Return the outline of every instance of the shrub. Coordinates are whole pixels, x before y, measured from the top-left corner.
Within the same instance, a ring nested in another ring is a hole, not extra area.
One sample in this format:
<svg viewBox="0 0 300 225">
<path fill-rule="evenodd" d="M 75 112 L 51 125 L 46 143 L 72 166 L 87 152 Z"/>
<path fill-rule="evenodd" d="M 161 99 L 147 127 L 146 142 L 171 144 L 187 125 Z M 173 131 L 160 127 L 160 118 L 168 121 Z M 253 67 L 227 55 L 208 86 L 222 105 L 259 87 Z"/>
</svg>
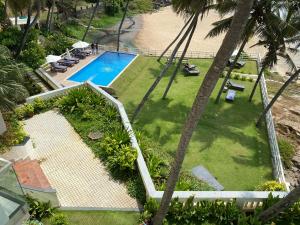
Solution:
<svg viewBox="0 0 300 225">
<path fill-rule="evenodd" d="M 71 47 L 74 42 L 71 39 L 60 33 L 55 33 L 53 34 L 48 36 L 45 41 L 44 46 L 45 46 L 46 54 L 48 55 L 52 54 L 53 55 L 59 55 L 63 54 L 66 50 L 66 49 Z"/>
<path fill-rule="evenodd" d="M 225 78 L 225 76 L 226 76 L 224 72 L 223 71 L 220 75 L 220 78 Z"/>
<path fill-rule="evenodd" d="M 248 80 L 249 82 L 253 82 L 255 80 L 253 78 L 249 77 Z"/>
<path fill-rule="evenodd" d="M 36 98 L 33 102 L 32 107 L 33 105 L 34 111 L 34 113 L 39 113 L 48 108 L 48 106 L 46 102 L 40 98 Z"/>
<path fill-rule="evenodd" d="M 244 76 L 242 76 L 241 79 L 242 81 L 246 81 L 248 79 Z"/>
<path fill-rule="evenodd" d="M 137 175 L 130 178 L 126 183 L 128 194 L 132 197 L 138 200 L 141 204 L 145 204 L 146 200 L 146 191 L 141 177 L 139 176 L 141 175 Z"/>
<path fill-rule="evenodd" d="M 176 185 L 176 190 L 185 191 L 205 191 L 214 190 L 209 185 L 199 180 L 187 172 L 181 172 L 179 179 Z"/>
<path fill-rule="evenodd" d="M 235 74 L 233 78 L 233 79 L 238 80 L 240 79 L 240 75 L 239 74 Z"/>
<path fill-rule="evenodd" d="M 26 136 L 26 134 L 21 123 L 18 120 L 16 116 L 9 113 L 10 114 L 5 114 L 3 115 L 6 122 L 7 127 L 7 131 L 3 134 L 5 135 L 0 136 L 0 152 L 3 153 L 10 147 L 21 143 L 23 142 Z"/>
<path fill-rule="evenodd" d="M 27 104 L 27 103 L 22 106 L 15 109 L 15 112 L 18 119 L 20 120 L 32 117 L 34 114 L 34 108 L 32 104 Z"/>
<path fill-rule="evenodd" d="M 292 164 L 291 160 L 294 155 L 295 152 L 294 147 L 290 142 L 288 139 L 283 138 L 279 138 L 278 143 L 282 160 L 283 160 L 284 165 L 288 168 L 290 168 Z"/>
<path fill-rule="evenodd" d="M 0 33 L 0 43 L 8 48 L 12 51 L 16 51 L 21 40 L 22 33 L 17 27 L 13 26 L 10 26 L 1 32 Z"/>
<path fill-rule="evenodd" d="M 276 181 L 268 181 L 260 185 L 256 188 L 256 190 L 261 191 L 285 191 L 285 188 L 283 184 L 279 183 Z"/>
<path fill-rule="evenodd" d="M 57 209 L 52 207 L 50 201 L 48 202 L 41 202 L 38 200 L 27 195 L 26 198 L 26 200 L 29 206 L 29 209 L 30 219 L 34 219 L 40 221 L 45 218 L 49 218 L 53 216 L 57 210 Z"/>
<path fill-rule="evenodd" d="M 34 69 L 36 69 L 40 67 L 45 61 L 46 54 L 45 51 L 42 46 L 41 46 L 35 41 L 33 41 L 28 44 L 28 46 L 22 51 L 21 55 L 21 59 L 25 64 Z"/>
<path fill-rule="evenodd" d="M 67 225 L 69 224 L 65 215 L 63 214 L 56 214 L 51 218 L 50 223 L 52 225 Z"/>
</svg>

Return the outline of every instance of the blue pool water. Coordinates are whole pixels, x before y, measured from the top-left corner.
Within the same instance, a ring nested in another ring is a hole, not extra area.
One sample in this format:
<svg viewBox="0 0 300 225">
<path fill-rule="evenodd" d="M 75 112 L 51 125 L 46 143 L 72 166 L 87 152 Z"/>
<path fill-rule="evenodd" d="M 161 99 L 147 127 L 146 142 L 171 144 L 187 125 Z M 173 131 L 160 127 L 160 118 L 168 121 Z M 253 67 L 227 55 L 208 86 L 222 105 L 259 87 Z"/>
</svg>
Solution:
<svg viewBox="0 0 300 225">
<path fill-rule="evenodd" d="M 67 80 L 78 82 L 92 81 L 95 85 L 107 86 L 113 81 L 136 56 L 137 55 L 123 53 L 111 52 L 106 52 L 104 53 L 82 69 L 69 78 Z"/>
</svg>

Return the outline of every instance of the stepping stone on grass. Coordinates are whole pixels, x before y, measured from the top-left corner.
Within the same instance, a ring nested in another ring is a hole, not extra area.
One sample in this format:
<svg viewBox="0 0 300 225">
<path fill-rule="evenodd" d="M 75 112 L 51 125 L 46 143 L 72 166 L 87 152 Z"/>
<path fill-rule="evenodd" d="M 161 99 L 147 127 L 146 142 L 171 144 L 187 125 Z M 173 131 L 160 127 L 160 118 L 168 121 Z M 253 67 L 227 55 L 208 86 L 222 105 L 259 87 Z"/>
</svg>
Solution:
<svg viewBox="0 0 300 225">
<path fill-rule="evenodd" d="M 98 140 L 102 138 L 103 136 L 102 132 L 98 131 L 94 131 L 96 132 L 90 132 L 88 135 L 88 137 L 92 140 Z"/>
<path fill-rule="evenodd" d="M 207 169 L 202 166 L 197 166 L 192 169 L 192 174 L 197 178 L 200 180 L 205 182 L 212 187 L 217 191 L 221 191 L 224 190 L 224 187 L 218 182 L 214 176 L 210 174 L 210 173 Z"/>
</svg>

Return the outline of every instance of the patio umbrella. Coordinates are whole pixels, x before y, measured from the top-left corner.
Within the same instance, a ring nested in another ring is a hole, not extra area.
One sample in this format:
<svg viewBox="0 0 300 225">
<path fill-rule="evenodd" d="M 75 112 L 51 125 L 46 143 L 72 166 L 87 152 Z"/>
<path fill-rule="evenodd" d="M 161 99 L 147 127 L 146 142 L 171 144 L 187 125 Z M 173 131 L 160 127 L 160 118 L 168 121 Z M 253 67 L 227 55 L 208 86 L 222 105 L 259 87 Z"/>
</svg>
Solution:
<svg viewBox="0 0 300 225">
<path fill-rule="evenodd" d="M 67 57 L 71 57 L 71 55 L 69 49 L 67 47 L 66 52 Z"/>
<path fill-rule="evenodd" d="M 57 62 L 57 61 L 61 59 L 61 57 L 56 55 L 48 55 L 46 58 L 47 63 Z"/>
<path fill-rule="evenodd" d="M 72 47 L 77 48 L 87 48 L 89 45 L 89 43 L 81 41 L 77 42 L 76 43 L 72 45 Z"/>
</svg>

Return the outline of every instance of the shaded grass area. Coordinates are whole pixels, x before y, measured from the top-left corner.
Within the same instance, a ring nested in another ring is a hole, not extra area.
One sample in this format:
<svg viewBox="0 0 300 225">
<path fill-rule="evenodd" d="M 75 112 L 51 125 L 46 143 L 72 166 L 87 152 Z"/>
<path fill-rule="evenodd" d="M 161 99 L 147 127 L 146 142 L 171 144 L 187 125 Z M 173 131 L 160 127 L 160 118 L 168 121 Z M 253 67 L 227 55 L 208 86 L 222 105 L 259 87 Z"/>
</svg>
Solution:
<svg viewBox="0 0 300 225">
<path fill-rule="evenodd" d="M 225 94 L 222 95 L 220 104 L 214 104 L 214 100 L 223 80 L 221 78 L 211 97 L 205 112 L 191 140 L 183 165 L 183 170 L 190 171 L 194 166 L 203 165 L 210 171 L 227 190 L 253 190 L 257 185 L 273 178 L 270 151 L 265 127 L 257 129 L 254 123 L 262 108 L 261 96 L 258 90 L 252 103 L 247 102 L 253 83 L 246 81 L 234 81 L 243 84 L 246 88 L 244 92 L 238 92 L 234 103 L 228 103 L 224 102 Z M 197 77 L 185 77 L 180 71 L 173 85 L 166 100 L 162 100 L 161 97 L 168 81 L 169 73 L 162 80 L 144 107 L 133 128 L 141 130 L 150 138 L 161 145 L 163 150 L 173 157 L 180 137 L 182 127 L 204 76 L 213 60 L 203 59 L 190 61 L 201 69 L 201 75 Z M 143 96 L 163 67 L 160 63 L 156 62 L 156 58 L 139 56 L 113 85 L 120 99 L 124 104 L 130 117 Z"/>
<path fill-rule="evenodd" d="M 83 225 L 81 224 L 88 225 L 131 225 L 138 224 L 139 214 L 140 213 L 132 212 L 126 212 L 106 211 L 62 211 L 62 213 L 66 216 L 68 221 L 70 225 Z M 49 220 L 45 221 L 44 222 L 45 225 L 49 225 L 51 224 Z"/>
<path fill-rule="evenodd" d="M 241 73 L 250 74 L 257 74 L 257 66 L 256 61 L 250 60 L 252 61 L 247 61 L 245 65 L 245 66 L 240 69 L 234 69 L 233 72 Z"/>
</svg>

